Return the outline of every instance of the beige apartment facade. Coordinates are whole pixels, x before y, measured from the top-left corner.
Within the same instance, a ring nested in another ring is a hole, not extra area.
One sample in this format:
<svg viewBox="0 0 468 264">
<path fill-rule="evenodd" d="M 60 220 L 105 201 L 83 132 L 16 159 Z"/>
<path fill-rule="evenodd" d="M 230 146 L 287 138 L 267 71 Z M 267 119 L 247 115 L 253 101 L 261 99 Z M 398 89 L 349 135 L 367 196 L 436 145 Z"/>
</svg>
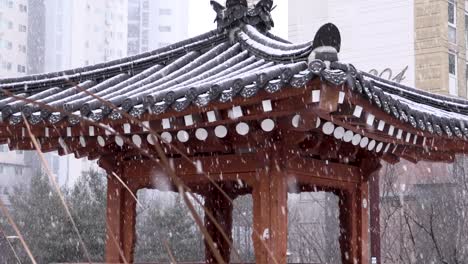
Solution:
<svg viewBox="0 0 468 264">
<path fill-rule="evenodd" d="M 311 40 L 316 30 L 322 23 L 333 22 L 341 29 L 343 42 L 340 60 L 355 64 L 359 69 L 368 72 L 373 72 L 388 78 L 388 73 L 382 74 L 387 69 L 392 70 L 392 78 L 406 68 L 403 84 L 442 94 L 448 94 L 467 98 L 467 53 L 468 1 L 460 0 L 405 0 L 401 1 L 385 0 L 376 1 L 368 0 L 350 0 L 345 2 L 338 0 L 323 1 L 315 0 L 289 0 L 289 40 L 293 42 Z"/>
<path fill-rule="evenodd" d="M 467 51 L 467 35 L 468 9 L 468 1 L 442 0 L 433 1 L 425 0 L 415 0 L 415 75 L 416 87 L 433 92 L 463 97 L 467 97 Z"/>
</svg>

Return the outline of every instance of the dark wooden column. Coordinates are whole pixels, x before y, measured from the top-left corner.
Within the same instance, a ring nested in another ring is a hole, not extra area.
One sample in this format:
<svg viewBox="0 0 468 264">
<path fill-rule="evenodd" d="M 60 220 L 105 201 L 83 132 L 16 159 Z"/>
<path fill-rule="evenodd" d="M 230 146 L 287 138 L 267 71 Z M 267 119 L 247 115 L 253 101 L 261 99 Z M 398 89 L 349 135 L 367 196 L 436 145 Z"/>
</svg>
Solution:
<svg viewBox="0 0 468 264">
<path fill-rule="evenodd" d="M 287 202 L 287 183 L 285 175 L 278 169 L 274 168 L 270 171 L 264 169 L 259 171 L 256 183 L 253 186 L 252 194 L 253 202 L 253 224 L 254 231 L 252 235 L 255 252 L 256 263 L 263 264 L 276 263 L 280 264 L 287 263 L 287 230 L 288 224 L 287 219 L 288 215 Z"/>
<path fill-rule="evenodd" d="M 368 198 L 368 182 L 366 181 L 359 184 L 351 191 L 343 191 L 339 193 L 340 225 L 340 243 L 342 262 L 344 264 L 353 264 L 368 263 L 370 259 L 369 254 L 369 221 Z"/>
<path fill-rule="evenodd" d="M 370 229 L 371 251 L 371 259 L 375 258 L 378 264 L 382 263 L 381 262 L 381 256 L 380 217 L 380 199 L 379 176 L 379 170 L 370 175 L 369 180 L 369 198 L 370 220 Z"/>
<path fill-rule="evenodd" d="M 107 205 L 107 217 L 106 222 L 107 226 L 106 247 L 106 253 L 105 255 L 107 263 L 133 263 L 134 259 L 135 234 L 136 216 L 136 202 L 132 195 L 115 176 L 108 176 Z"/>
<path fill-rule="evenodd" d="M 230 199 L 223 195 L 219 189 L 212 187 L 208 193 L 204 195 L 205 201 L 204 206 L 212 215 L 218 225 L 223 231 L 229 240 L 230 242 L 226 241 L 225 237 L 209 216 L 205 212 L 205 225 L 209 234 L 216 245 L 225 263 L 229 263 L 230 259 L 232 239 L 232 220 L 233 205 Z M 206 263 L 217 263 L 215 257 L 207 244 L 205 248 Z M 205 239 L 205 245 L 207 242 Z"/>
<path fill-rule="evenodd" d="M 118 162 L 118 157 L 103 157 L 98 162 L 99 166 L 105 170 L 108 174 L 107 179 L 108 184 L 107 189 L 106 231 L 106 236 L 105 259 L 106 263 L 133 263 L 134 259 L 134 250 L 136 238 L 135 230 L 136 220 L 136 202 L 135 198 L 138 189 L 127 181 L 128 177 L 132 170 L 125 168 L 124 162 Z M 128 185 L 124 187 L 124 181 Z"/>
</svg>

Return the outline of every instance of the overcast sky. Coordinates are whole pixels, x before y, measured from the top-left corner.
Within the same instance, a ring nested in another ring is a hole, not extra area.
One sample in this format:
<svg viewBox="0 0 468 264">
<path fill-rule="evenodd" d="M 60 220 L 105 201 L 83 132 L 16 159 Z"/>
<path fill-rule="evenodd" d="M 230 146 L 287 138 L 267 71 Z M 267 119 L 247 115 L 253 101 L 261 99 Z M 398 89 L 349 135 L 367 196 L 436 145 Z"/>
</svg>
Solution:
<svg viewBox="0 0 468 264">
<path fill-rule="evenodd" d="M 217 26 L 213 22 L 215 17 L 215 13 L 212 8 L 209 0 L 189 0 L 189 36 L 192 37 L 206 32 L 215 28 Z M 287 0 L 277 0 L 273 2 L 278 6 L 272 13 L 275 24 L 275 26 L 271 32 L 283 38 L 287 39 L 288 35 L 288 9 Z M 218 0 L 221 4 L 225 5 L 225 0 Z"/>
</svg>

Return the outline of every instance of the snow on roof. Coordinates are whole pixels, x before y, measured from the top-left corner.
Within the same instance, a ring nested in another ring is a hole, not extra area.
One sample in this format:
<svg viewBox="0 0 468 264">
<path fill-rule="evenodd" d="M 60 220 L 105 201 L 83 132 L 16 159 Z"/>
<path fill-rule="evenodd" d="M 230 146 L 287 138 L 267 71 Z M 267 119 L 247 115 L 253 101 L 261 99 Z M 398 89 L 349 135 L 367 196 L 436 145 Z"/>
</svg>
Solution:
<svg viewBox="0 0 468 264">
<path fill-rule="evenodd" d="M 171 109 L 182 111 L 192 104 L 202 106 L 215 101 L 225 102 L 235 96 L 254 96 L 257 91 L 264 89 L 275 93 L 277 85 L 299 87 L 316 78 L 335 85 L 347 84 L 355 92 L 368 99 L 375 105 L 403 122 L 407 122 L 415 128 L 440 135 L 468 137 L 468 101 L 430 93 L 381 79 L 358 71 L 351 65 L 339 62 L 325 63 L 319 60 L 307 61 L 311 52 L 321 52 L 312 42 L 293 44 L 272 35 L 257 25 L 259 21 L 254 19 L 255 12 L 249 12 L 249 21 L 256 20 L 252 25 L 241 20 L 202 35 L 153 51 L 105 63 L 59 72 L 34 75 L 17 78 L 0 79 L 0 87 L 4 92 L 4 97 L 0 101 L 0 109 L 3 121 L 15 125 L 22 122 L 21 112 L 34 124 L 44 121 L 54 124 L 61 121 L 69 121 L 72 125 L 78 123 L 71 116 L 52 114 L 61 111 L 80 114 L 84 118 L 92 117 L 96 121 L 107 118 L 118 118 L 122 115 L 112 115 L 111 109 L 101 102 L 104 100 L 129 113 L 149 112 L 153 114 L 159 114 Z M 44 104 L 58 110 L 44 109 Z M 26 102 L 20 99 L 24 98 L 38 103 Z M 10 92 L 19 98 L 9 97 Z"/>
</svg>

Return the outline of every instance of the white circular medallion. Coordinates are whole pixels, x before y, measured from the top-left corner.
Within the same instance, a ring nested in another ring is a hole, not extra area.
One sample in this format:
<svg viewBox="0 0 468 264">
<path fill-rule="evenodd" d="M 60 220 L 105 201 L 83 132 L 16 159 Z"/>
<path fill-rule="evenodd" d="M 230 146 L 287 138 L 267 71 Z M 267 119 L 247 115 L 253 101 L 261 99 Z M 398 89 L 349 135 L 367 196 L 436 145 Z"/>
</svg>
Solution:
<svg viewBox="0 0 468 264">
<path fill-rule="evenodd" d="M 190 137 L 188 132 L 184 130 L 182 130 L 177 133 L 177 138 L 180 142 L 184 143 L 188 142 Z"/>
<path fill-rule="evenodd" d="M 335 138 L 337 139 L 341 139 L 343 138 L 345 133 L 345 129 L 342 127 L 338 127 L 334 130 L 334 134 L 333 132 Z"/>
<path fill-rule="evenodd" d="M 335 127 L 335 125 L 331 122 L 327 122 L 323 125 L 322 130 L 324 134 L 329 135 L 333 134 Z"/>
<path fill-rule="evenodd" d="M 316 128 L 319 128 L 321 124 L 321 119 L 317 117 L 316 124 Z"/>
<path fill-rule="evenodd" d="M 348 143 L 352 141 L 354 136 L 354 135 L 353 131 L 349 130 L 347 131 L 346 131 L 343 137 L 343 141 Z"/>
<path fill-rule="evenodd" d="M 369 138 L 365 137 L 361 139 L 360 143 L 360 147 L 362 148 L 366 148 L 369 143 Z"/>
<path fill-rule="evenodd" d="M 262 130 L 266 132 L 272 132 L 275 127 L 275 122 L 271 119 L 266 119 L 262 121 L 261 126 Z"/>
<path fill-rule="evenodd" d="M 102 136 L 98 136 L 97 139 L 98 144 L 102 147 L 106 146 L 105 145 L 105 140 Z"/>
<path fill-rule="evenodd" d="M 116 136 L 115 139 L 116 144 L 121 147 L 124 145 L 124 141 L 122 137 L 120 136 Z"/>
<path fill-rule="evenodd" d="M 153 134 L 148 134 L 147 137 L 147 142 L 151 145 L 155 145 L 155 141 L 153 140 L 155 140 L 155 136 L 151 135 Z"/>
<path fill-rule="evenodd" d="M 377 146 L 375 150 L 377 153 L 381 152 L 381 151 L 383 147 L 383 143 L 381 141 Z"/>
<path fill-rule="evenodd" d="M 168 132 L 163 132 L 160 137 L 161 137 L 162 140 L 167 143 L 171 143 L 173 139 L 172 134 Z"/>
<path fill-rule="evenodd" d="M 206 129 L 202 128 L 198 128 L 195 133 L 196 138 L 201 141 L 205 141 L 208 137 L 208 131 Z"/>
<path fill-rule="evenodd" d="M 138 147 L 141 147 L 142 141 L 141 137 L 138 135 L 133 135 L 132 138 L 133 143 Z"/>
<path fill-rule="evenodd" d="M 355 146 L 359 145 L 361 141 L 361 137 L 362 138 L 360 134 L 355 134 L 352 139 L 352 144 Z"/>
<path fill-rule="evenodd" d="M 222 125 L 220 125 L 215 128 L 215 135 L 219 138 L 224 138 L 226 137 L 228 132 L 226 127 Z"/>
<path fill-rule="evenodd" d="M 371 140 L 368 145 L 367 147 L 369 151 L 375 150 L 374 149 L 376 145 L 376 141 L 375 140 Z"/>
<path fill-rule="evenodd" d="M 296 128 L 300 127 L 299 126 L 299 124 L 301 116 L 299 115 L 295 115 L 292 119 L 292 126 Z"/>
<path fill-rule="evenodd" d="M 244 136 L 248 134 L 250 130 L 250 128 L 248 124 L 243 122 L 242 122 L 238 124 L 237 124 L 236 128 L 236 132 L 240 135 Z"/>
</svg>

